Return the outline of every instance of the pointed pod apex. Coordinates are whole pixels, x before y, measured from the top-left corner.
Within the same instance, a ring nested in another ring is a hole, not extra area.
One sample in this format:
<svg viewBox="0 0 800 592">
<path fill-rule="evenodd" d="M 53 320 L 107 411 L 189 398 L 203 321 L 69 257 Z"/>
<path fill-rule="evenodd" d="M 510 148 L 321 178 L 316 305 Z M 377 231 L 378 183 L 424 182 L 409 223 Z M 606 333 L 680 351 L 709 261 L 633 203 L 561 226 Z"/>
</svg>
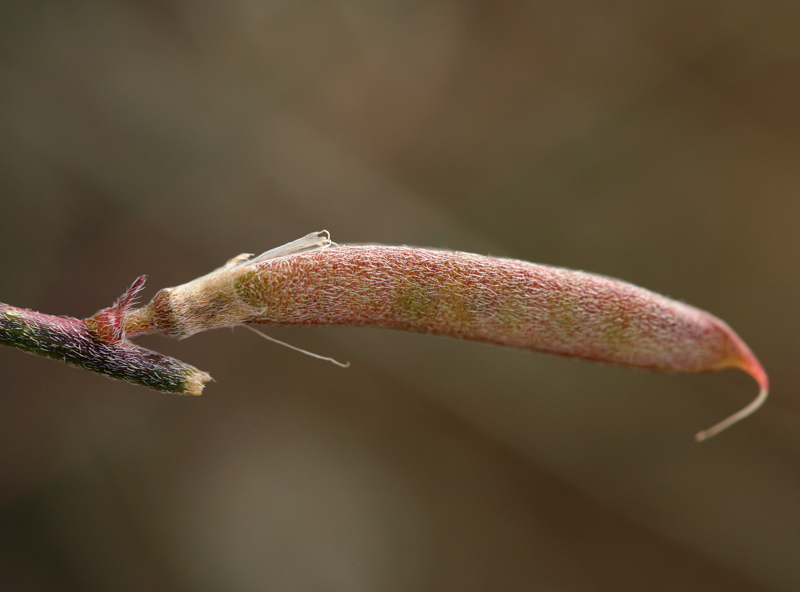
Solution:
<svg viewBox="0 0 800 592">
<path fill-rule="evenodd" d="M 698 432 L 695 436 L 696 441 L 701 442 L 712 437 L 752 414 L 761 407 L 766 400 L 769 392 L 769 381 L 766 372 L 761 364 L 749 348 L 727 325 L 728 337 L 733 347 L 734 355 L 719 367 L 737 367 L 751 376 L 757 383 L 759 387 L 759 392 L 757 396 L 749 405 L 717 424 L 708 429 Z"/>
</svg>

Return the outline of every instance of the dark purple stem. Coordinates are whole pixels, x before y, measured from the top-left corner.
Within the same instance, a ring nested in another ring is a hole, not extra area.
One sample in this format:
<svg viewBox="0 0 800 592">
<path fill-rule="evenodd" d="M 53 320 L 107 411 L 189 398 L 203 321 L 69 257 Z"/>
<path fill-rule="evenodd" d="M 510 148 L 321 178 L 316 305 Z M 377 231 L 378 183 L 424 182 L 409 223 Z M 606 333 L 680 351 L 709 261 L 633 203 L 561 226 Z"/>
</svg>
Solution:
<svg viewBox="0 0 800 592">
<path fill-rule="evenodd" d="M 204 382 L 210 380 L 210 376 L 192 366 L 175 359 L 132 344 L 125 339 L 122 327 L 124 316 L 144 282 L 145 277 L 140 277 L 113 307 L 101 311 L 89 319 L 83 320 L 67 317 L 49 315 L 0 303 L 0 343 L 32 353 L 60 360 L 68 364 L 105 375 L 109 377 L 166 392 L 186 394 L 200 394 Z"/>
</svg>

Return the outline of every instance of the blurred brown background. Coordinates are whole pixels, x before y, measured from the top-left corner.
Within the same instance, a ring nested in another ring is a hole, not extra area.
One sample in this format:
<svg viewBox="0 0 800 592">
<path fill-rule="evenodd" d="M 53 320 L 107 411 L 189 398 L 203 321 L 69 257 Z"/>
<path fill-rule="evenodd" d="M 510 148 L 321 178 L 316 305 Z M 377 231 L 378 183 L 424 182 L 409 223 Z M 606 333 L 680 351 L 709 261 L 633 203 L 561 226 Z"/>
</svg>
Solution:
<svg viewBox="0 0 800 592">
<path fill-rule="evenodd" d="M 7 0 L 0 5 L 0 302 L 83 318 L 108 305 L 140 274 L 150 274 L 145 297 L 208 272 L 239 252 L 260 252 L 325 227 L 337 242 L 375 242 L 451 248 L 555 264 L 619 277 L 712 311 L 730 323 L 757 353 L 771 375 L 774 395 L 755 416 L 702 446 L 691 437 L 750 401 L 757 387 L 741 372 L 675 376 L 639 372 L 432 337 L 366 329 L 269 329 L 276 338 L 353 363 L 347 371 L 263 341 L 245 330 L 209 332 L 181 342 L 145 337 L 137 342 L 194 364 L 216 378 L 201 398 L 169 397 L 6 349 L 0 352 L 0 587 L 16 591 L 351 591 L 626 590 L 797 591 L 800 587 L 800 366 L 798 359 L 800 131 L 800 6 L 795 2 L 456 1 L 75 1 Z"/>
</svg>

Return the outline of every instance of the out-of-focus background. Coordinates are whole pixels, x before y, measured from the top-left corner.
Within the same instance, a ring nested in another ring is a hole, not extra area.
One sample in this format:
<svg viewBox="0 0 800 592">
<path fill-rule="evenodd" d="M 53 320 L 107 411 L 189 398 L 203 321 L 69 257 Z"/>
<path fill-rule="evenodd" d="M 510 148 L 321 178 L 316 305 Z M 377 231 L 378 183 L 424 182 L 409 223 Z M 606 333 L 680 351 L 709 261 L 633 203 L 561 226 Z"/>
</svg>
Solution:
<svg viewBox="0 0 800 592">
<path fill-rule="evenodd" d="M 365 591 L 608 590 L 797 591 L 800 585 L 800 373 L 798 361 L 800 218 L 800 9 L 797 2 L 454 1 L 96 0 L 74 1 L 6 0 L 0 8 L 0 302 L 83 318 L 108 305 L 140 274 L 150 274 L 145 296 L 204 274 L 240 252 L 261 252 L 325 227 L 335 241 L 410 244 L 508 256 L 613 275 L 709 310 L 729 322 L 752 347 L 771 374 L 774 394 L 757 415 L 701 446 L 691 436 L 751 401 L 757 386 L 743 373 L 665 376 L 439 338 L 372 329 L 269 329 L 272 337 L 353 363 L 347 371 L 274 345 L 243 329 L 213 331 L 179 343 L 151 336 L 137 342 L 193 364 L 215 377 L 201 398 L 168 397 L 8 349 L 0 350 L 0 587 L 15 591 Z"/>
</svg>

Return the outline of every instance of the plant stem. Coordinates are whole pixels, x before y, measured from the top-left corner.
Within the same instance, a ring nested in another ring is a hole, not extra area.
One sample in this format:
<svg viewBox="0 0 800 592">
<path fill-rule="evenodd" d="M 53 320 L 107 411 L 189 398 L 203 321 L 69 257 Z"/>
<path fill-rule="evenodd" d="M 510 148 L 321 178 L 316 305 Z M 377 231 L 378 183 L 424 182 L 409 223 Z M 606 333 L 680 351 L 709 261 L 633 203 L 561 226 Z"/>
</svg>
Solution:
<svg viewBox="0 0 800 592">
<path fill-rule="evenodd" d="M 120 380 L 144 386 L 164 392 L 198 395 L 202 392 L 204 383 L 211 379 L 208 374 L 178 360 L 135 345 L 126 340 L 123 332 L 119 330 L 120 322 L 145 280 L 141 278 L 123 296 L 114 307 L 102 311 L 90 319 L 83 320 L 45 314 L 0 303 L 0 344 L 10 346 L 32 353 L 60 360 L 68 364 Z"/>
</svg>

